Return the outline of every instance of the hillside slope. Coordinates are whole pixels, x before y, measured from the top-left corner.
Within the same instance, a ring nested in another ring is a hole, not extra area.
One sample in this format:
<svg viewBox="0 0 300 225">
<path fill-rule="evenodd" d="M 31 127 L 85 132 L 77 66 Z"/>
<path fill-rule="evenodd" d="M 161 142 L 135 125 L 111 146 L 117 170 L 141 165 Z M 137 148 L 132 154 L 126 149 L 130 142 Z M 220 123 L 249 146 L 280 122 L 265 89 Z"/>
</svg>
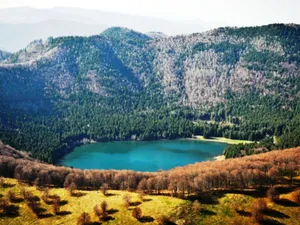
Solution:
<svg viewBox="0 0 300 225">
<path fill-rule="evenodd" d="M 150 140 L 164 138 L 190 137 L 194 134 L 254 140 L 260 140 L 267 136 L 282 136 L 279 142 L 279 147 L 299 146 L 298 127 L 300 84 L 299 56 L 300 50 L 300 26 L 292 24 L 275 24 L 267 26 L 243 28 L 221 28 L 203 33 L 171 37 L 153 37 L 124 28 L 110 28 L 99 35 L 88 37 L 70 37 L 50 38 L 46 41 L 34 41 L 25 48 L 0 63 L 0 102 L 1 110 L 0 138 L 15 147 L 34 152 L 35 156 L 47 161 L 53 161 L 52 154 L 54 150 L 65 148 L 85 138 L 99 140 L 127 140 L 131 139 Z"/>
</svg>

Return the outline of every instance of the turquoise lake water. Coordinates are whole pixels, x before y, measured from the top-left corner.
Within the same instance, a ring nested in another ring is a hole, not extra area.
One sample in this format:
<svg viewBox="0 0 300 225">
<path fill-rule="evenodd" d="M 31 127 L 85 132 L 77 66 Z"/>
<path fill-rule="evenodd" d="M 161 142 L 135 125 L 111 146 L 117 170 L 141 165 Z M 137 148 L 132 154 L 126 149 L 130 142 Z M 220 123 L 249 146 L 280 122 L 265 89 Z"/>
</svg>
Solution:
<svg viewBox="0 0 300 225">
<path fill-rule="evenodd" d="M 167 170 L 178 166 L 182 166 L 197 162 L 211 160 L 216 156 L 222 154 L 223 150 L 226 148 L 227 144 L 210 142 L 187 140 L 162 140 L 160 141 L 134 141 L 112 142 L 108 142 L 88 144 L 77 147 L 63 158 L 60 163 L 62 165 L 83 169 L 123 169 L 141 171 L 148 171 Z"/>
</svg>

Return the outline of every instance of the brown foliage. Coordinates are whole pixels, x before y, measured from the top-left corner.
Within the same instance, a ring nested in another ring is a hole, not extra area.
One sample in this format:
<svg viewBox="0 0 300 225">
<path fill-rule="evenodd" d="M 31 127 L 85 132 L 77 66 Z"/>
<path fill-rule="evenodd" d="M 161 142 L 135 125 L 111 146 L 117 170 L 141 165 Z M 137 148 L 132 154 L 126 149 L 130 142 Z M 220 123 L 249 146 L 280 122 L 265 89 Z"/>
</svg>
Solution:
<svg viewBox="0 0 300 225">
<path fill-rule="evenodd" d="M 0 187 L 1 189 L 4 185 L 4 178 L 2 177 L 0 177 Z"/>
<path fill-rule="evenodd" d="M 139 207 L 135 207 L 132 211 L 132 216 L 137 219 L 138 219 L 138 220 L 142 218 L 142 211 Z"/>
<path fill-rule="evenodd" d="M 144 192 L 153 193 L 153 192 L 160 193 L 160 190 L 168 189 L 172 195 L 179 195 L 184 196 L 190 193 L 201 193 L 212 190 L 221 189 L 253 188 L 268 185 L 272 182 L 279 180 L 283 183 L 289 183 L 289 179 L 283 179 L 283 177 L 293 178 L 289 174 L 296 174 L 300 172 L 300 148 L 295 148 L 282 151 L 275 151 L 234 159 L 230 159 L 222 161 L 213 161 L 203 162 L 176 168 L 166 171 L 147 173 L 130 171 L 122 170 L 124 171 L 111 170 L 107 171 L 101 170 L 82 170 L 57 166 L 30 161 L 26 159 L 16 159 L 9 156 L 0 155 L 0 169 L 1 173 L 8 177 L 14 177 L 32 184 L 37 178 L 40 184 L 69 188 L 71 196 L 75 189 L 98 189 L 102 187 L 106 193 L 106 184 L 113 189 L 119 190 L 123 190 L 127 189 L 134 190 L 138 189 Z"/>
<path fill-rule="evenodd" d="M 103 200 L 100 205 L 102 212 L 105 213 L 107 212 L 108 205 L 106 201 L 104 200 Z"/>
<path fill-rule="evenodd" d="M 3 198 L 0 198 L 0 210 L 4 210 L 9 204 L 8 200 Z"/>
<path fill-rule="evenodd" d="M 107 183 L 104 183 L 102 186 L 101 190 L 104 196 L 105 195 L 107 194 L 107 191 L 109 187 Z"/>
<path fill-rule="evenodd" d="M 124 205 L 127 209 L 130 205 L 131 203 L 131 199 L 132 197 L 128 194 L 125 194 L 123 197 Z"/>
<path fill-rule="evenodd" d="M 275 201 L 279 200 L 280 196 L 279 192 L 275 189 L 277 188 L 271 187 L 267 190 L 267 196 L 270 200 Z"/>
<path fill-rule="evenodd" d="M 104 221 L 107 217 L 108 216 L 107 209 L 108 206 L 106 201 L 105 200 L 100 204 L 100 208 L 99 205 L 95 205 L 93 209 L 95 216 L 97 216 L 99 219 L 99 221 Z"/>
<path fill-rule="evenodd" d="M 78 217 L 77 221 L 77 225 L 89 225 L 91 222 L 91 218 L 89 214 L 85 212 L 83 213 Z"/>
<path fill-rule="evenodd" d="M 68 188 L 70 196 L 74 196 L 74 193 L 77 188 L 76 184 L 73 182 L 68 186 Z"/>
<path fill-rule="evenodd" d="M 162 215 L 164 216 L 160 216 L 157 220 L 157 221 L 159 225 L 167 225 L 171 224 L 171 222 L 169 218 L 169 217 Z"/>
<path fill-rule="evenodd" d="M 55 215 L 58 215 L 56 214 L 60 213 L 60 203 L 59 199 L 54 199 L 53 201 L 52 208 Z"/>
<path fill-rule="evenodd" d="M 7 197 L 10 202 L 14 202 L 17 198 L 15 194 L 12 190 L 9 190 L 7 194 Z"/>
<path fill-rule="evenodd" d="M 253 203 L 251 211 L 251 214 L 253 218 L 254 219 L 258 222 L 262 222 L 264 220 L 264 216 L 263 212 L 267 209 L 267 205 L 264 199 L 262 198 L 257 199 L 254 203 Z"/>
<path fill-rule="evenodd" d="M 293 201 L 296 202 L 299 206 L 300 204 L 300 189 L 298 189 L 294 191 L 291 196 Z"/>
</svg>

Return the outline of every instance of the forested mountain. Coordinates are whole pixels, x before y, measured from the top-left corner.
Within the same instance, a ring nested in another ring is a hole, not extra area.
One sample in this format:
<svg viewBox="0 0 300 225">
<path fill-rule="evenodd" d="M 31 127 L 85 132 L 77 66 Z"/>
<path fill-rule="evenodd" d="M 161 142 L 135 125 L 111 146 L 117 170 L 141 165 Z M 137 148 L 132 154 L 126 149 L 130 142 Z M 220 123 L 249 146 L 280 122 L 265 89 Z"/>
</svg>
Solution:
<svg viewBox="0 0 300 225">
<path fill-rule="evenodd" d="M 11 54 L 11 53 L 4 51 L 0 50 L 0 61 L 7 59 Z"/>
<path fill-rule="evenodd" d="M 190 137 L 194 134 L 256 140 L 275 135 L 280 137 L 276 143 L 278 147 L 287 147 L 299 145 L 299 122 L 300 110 L 299 106 L 300 86 L 300 26 L 292 24 L 274 24 L 269 26 L 240 28 L 221 28 L 202 33 L 183 36 L 167 37 L 160 35 L 150 36 L 124 28 L 111 28 L 96 36 L 50 38 L 45 41 L 34 41 L 25 48 L 2 61 L 0 65 L 0 139 L 16 148 L 31 151 L 35 157 L 51 162 L 54 151 L 59 152 L 84 138 L 99 140 L 122 140 L 133 139 L 150 140 L 162 138 Z"/>
</svg>

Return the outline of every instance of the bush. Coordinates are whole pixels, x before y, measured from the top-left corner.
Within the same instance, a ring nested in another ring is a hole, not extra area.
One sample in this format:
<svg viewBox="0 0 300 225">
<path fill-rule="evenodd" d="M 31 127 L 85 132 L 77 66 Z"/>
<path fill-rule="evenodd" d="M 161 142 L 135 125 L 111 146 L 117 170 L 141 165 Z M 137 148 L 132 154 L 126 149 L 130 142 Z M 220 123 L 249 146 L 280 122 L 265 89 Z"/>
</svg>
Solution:
<svg viewBox="0 0 300 225">
<path fill-rule="evenodd" d="M 7 207 L 9 203 L 7 199 L 1 198 L 0 199 L 0 210 L 3 210 Z"/>
<path fill-rule="evenodd" d="M 139 207 L 135 207 L 132 211 L 132 216 L 137 219 L 138 219 L 138 220 L 142 218 L 142 211 Z"/>
<path fill-rule="evenodd" d="M 123 197 L 124 204 L 127 209 L 130 205 L 131 203 L 131 196 L 129 194 L 125 194 Z"/>
<path fill-rule="evenodd" d="M 265 200 L 262 198 L 258 199 L 257 199 L 252 206 L 251 214 L 254 219 L 258 222 L 262 222 L 264 220 L 264 216 L 263 212 L 267 209 L 267 206 Z"/>
<path fill-rule="evenodd" d="M 174 224 L 170 221 L 169 217 L 162 215 L 164 216 L 160 216 L 157 220 L 159 225 L 167 225 Z"/>
<path fill-rule="evenodd" d="M 0 187 L 3 187 L 5 182 L 4 183 L 4 178 L 2 177 L 0 177 Z"/>
<path fill-rule="evenodd" d="M 91 222 L 91 218 L 89 214 L 84 212 L 85 213 L 83 213 L 78 217 L 77 221 L 77 225 L 89 225 Z"/>
<path fill-rule="evenodd" d="M 267 196 L 270 200 L 275 201 L 279 200 L 280 196 L 279 192 L 275 189 L 277 188 L 271 187 L 270 187 L 267 192 Z"/>
<path fill-rule="evenodd" d="M 13 191 L 9 190 L 7 194 L 7 197 L 10 202 L 13 202 L 17 199 L 15 193 Z"/>
<path fill-rule="evenodd" d="M 298 204 L 299 206 L 300 204 L 300 189 L 298 189 L 294 191 L 291 196 L 292 196 L 292 200 Z"/>
<path fill-rule="evenodd" d="M 107 191 L 109 187 L 107 183 L 104 183 L 102 186 L 101 190 L 103 194 L 103 195 L 107 195 Z"/>
<path fill-rule="evenodd" d="M 53 201 L 52 208 L 55 215 L 58 215 L 56 214 L 60 213 L 60 203 L 59 199 L 54 199 Z"/>
<path fill-rule="evenodd" d="M 68 186 L 68 188 L 70 196 L 74 196 L 74 192 L 77 188 L 76 184 L 73 182 Z"/>
</svg>

